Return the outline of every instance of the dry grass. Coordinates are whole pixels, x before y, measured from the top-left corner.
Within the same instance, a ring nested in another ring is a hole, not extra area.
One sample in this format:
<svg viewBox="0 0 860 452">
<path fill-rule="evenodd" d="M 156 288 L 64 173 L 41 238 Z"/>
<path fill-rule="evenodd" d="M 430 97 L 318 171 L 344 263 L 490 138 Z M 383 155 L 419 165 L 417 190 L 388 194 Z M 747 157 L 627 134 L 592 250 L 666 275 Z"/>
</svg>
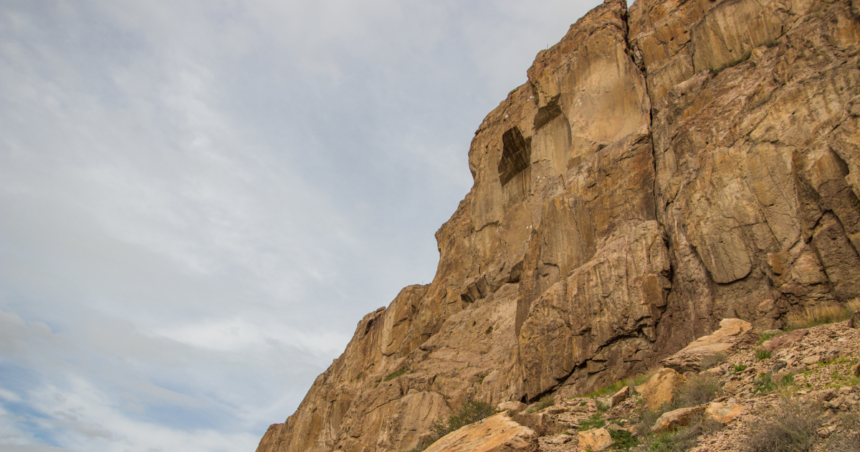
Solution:
<svg viewBox="0 0 860 452">
<path fill-rule="evenodd" d="M 804 452 L 812 450 L 817 438 L 816 431 L 823 424 L 821 408 L 811 405 L 806 405 L 794 400 L 784 399 L 761 417 L 758 421 L 751 422 L 747 427 L 745 442 L 748 452 Z"/>
<path fill-rule="evenodd" d="M 788 330 L 792 330 L 811 327 L 839 322 L 850 319 L 854 312 L 860 310 L 860 299 L 855 299 L 843 305 L 831 304 L 812 308 L 808 308 L 802 313 L 791 314 L 787 318 Z"/>
<path fill-rule="evenodd" d="M 680 387 L 675 395 L 675 402 L 674 404 L 676 408 L 683 408 L 697 406 L 707 403 L 715 398 L 721 391 L 722 387 L 719 378 L 715 375 L 704 373 L 690 378 Z"/>
</svg>

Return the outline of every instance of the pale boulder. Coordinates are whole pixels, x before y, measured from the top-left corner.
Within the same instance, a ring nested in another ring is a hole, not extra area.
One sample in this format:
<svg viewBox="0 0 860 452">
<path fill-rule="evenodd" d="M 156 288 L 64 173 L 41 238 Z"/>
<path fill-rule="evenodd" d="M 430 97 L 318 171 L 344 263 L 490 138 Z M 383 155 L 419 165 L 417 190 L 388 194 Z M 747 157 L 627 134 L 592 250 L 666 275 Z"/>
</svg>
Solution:
<svg viewBox="0 0 860 452">
<path fill-rule="evenodd" d="M 693 418 L 699 415 L 705 411 L 705 406 L 696 406 L 698 407 L 683 408 L 667 412 L 660 416 L 651 430 L 655 432 L 668 431 L 672 431 L 689 424 Z"/>
<path fill-rule="evenodd" d="M 648 408 L 652 410 L 658 409 L 665 403 L 671 403 L 678 387 L 686 381 L 685 377 L 674 370 L 667 368 L 662 368 L 644 383 L 636 387 L 636 391 L 643 397 Z"/>
<path fill-rule="evenodd" d="M 740 343 L 749 338 L 748 334 L 752 329 L 752 324 L 740 319 L 723 319 L 720 323 L 720 329 L 709 335 L 700 337 L 678 352 L 662 361 L 663 365 L 681 372 L 694 371 L 701 371 L 701 360 L 706 356 L 730 352 Z"/>
<path fill-rule="evenodd" d="M 716 421 L 723 424 L 727 424 L 741 415 L 744 411 L 745 407 L 740 404 L 727 402 L 723 403 L 717 402 L 710 402 L 705 410 L 705 418 Z"/>
<path fill-rule="evenodd" d="M 425 452 L 536 452 L 538 448 L 538 436 L 534 431 L 515 422 L 503 412 L 496 415 L 463 427 L 443 437 L 427 448 Z"/>
<path fill-rule="evenodd" d="M 608 431 L 604 428 L 599 428 L 580 432 L 577 434 L 579 450 L 590 450 L 595 452 L 605 450 L 612 446 L 614 443 Z"/>
</svg>

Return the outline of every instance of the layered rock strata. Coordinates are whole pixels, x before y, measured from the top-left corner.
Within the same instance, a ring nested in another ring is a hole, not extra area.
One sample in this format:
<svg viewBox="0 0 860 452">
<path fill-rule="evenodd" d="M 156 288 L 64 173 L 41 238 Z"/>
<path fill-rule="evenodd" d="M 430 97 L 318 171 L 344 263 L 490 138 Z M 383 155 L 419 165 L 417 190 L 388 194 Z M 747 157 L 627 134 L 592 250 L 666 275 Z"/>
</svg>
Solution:
<svg viewBox="0 0 860 452">
<path fill-rule="evenodd" d="M 406 287 L 390 305 L 362 318 L 346 351 L 317 379 L 296 413 L 267 431 L 257 451 L 334 451 L 362 452 L 408 450 L 422 443 L 435 420 L 448 416 L 469 398 L 495 404 L 510 400 L 533 401 L 551 391 L 569 397 L 646 370 L 699 337 L 715 330 L 721 318 L 742 318 L 752 323 L 756 331 L 782 327 L 786 316 L 812 306 L 844 303 L 860 295 L 860 3 L 856 0 L 639 0 L 628 10 L 623 0 L 608 0 L 575 23 L 561 42 L 537 55 L 526 84 L 514 90 L 480 125 L 468 153 L 475 186 L 436 234 L 441 258 L 432 284 Z"/>
</svg>

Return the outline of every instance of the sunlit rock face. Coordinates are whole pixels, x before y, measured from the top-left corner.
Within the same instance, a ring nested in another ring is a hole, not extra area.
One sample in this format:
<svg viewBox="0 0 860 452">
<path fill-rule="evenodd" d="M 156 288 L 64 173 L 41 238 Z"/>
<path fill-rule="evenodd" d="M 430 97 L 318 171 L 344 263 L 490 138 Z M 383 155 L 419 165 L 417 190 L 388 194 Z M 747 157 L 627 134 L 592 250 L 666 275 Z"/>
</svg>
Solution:
<svg viewBox="0 0 860 452">
<path fill-rule="evenodd" d="M 810 306 L 845 302 L 860 295 L 860 6 L 857 0 L 816 1 L 810 0 L 638 0 L 628 11 L 624 2 L 608 0 L 574 24 L 560 43 L 538 54 L 526 84 L 515 89 L 479 126 L 468 153 L 475 186 L 436 234 L 441 258 L 432 284 L 406 287 L 390 305 L 362 318 L 347 349 L 314 384 L 296 413 L 268 430 L 257 451 L 342 451 L 355 452 L 410 450 L 427 437 L 434 420 L 448 416 L 469 398 L 495 404 L 511 400 L 531 401 L 550 391 L 572 396 L 645 370 L 700 336 L 715 331 L 721 318 L 741 318 L 759 331 L 782 326 L 785 316 Z"/>
</svg>

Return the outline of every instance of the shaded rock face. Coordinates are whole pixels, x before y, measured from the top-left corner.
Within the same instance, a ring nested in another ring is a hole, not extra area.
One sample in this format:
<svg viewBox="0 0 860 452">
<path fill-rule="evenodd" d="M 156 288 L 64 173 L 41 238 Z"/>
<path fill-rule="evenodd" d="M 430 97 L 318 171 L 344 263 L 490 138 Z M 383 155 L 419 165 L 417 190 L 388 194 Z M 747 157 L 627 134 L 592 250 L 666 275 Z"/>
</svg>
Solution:
<svg viewBox="0 0 860 452">
<path fill-rule="evenodd" d="M 715 331 L 720 318 L 743 318 L 757 331 L 783 327 L 785 316 L 819 304 L 844 303 L 860 295 L 860 48 L 860 11 L 855 0 L 638 0 L 628 11 L 623 1 L 608 0 L 573 25 L 560 43 L 538 54 L 526 84 L 514 90 L 480 125 L 468 153 L 475 186 L 436 234 L 441 258 L 432 284 L 406 287 L 390 305 L 364 317 L 343 355 L 318 378 L 295 414 L 267 431 L 258 451 L 375 451 L 412 449 L 426 437 L 434 420 L 449 416 L 469 398 L 495 404 L 515 400 L 530 402 L 553 390 L 563 397 L 585 392 L 646 370 L 699 337 Z"/>
</svg>

